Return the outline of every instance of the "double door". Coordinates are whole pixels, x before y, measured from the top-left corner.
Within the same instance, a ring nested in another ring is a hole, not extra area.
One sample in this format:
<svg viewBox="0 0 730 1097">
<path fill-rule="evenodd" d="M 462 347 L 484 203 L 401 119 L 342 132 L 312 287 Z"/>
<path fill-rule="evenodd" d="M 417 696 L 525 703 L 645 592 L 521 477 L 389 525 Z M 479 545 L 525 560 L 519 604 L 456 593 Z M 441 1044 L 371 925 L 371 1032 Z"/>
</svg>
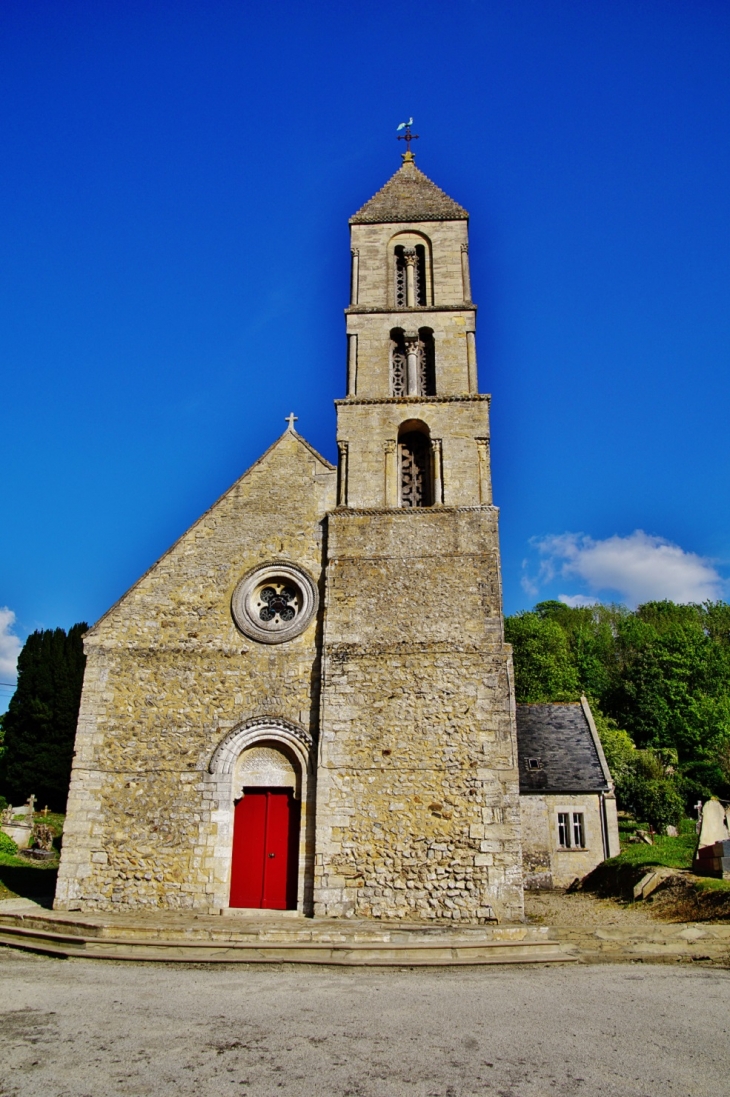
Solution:
<svg viewBox="0 0 730 1097">
<path fill-rule="evenodd" d="M 288 788 L 257 788 L 244 788 L 244 795 L 235 806 L 230 901 L 230 907 L 280 909 L 295 909 L 297 896 L 299 829 L 299 803 Z"/>
</svg>

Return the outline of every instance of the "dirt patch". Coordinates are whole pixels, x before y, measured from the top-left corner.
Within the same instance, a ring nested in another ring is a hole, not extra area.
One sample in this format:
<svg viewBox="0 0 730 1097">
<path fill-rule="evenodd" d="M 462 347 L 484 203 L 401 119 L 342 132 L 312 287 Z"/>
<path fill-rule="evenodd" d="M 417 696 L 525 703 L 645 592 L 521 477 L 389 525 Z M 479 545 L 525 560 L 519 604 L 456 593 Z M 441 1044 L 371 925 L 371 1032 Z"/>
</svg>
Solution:
<svg viewBox="0 0 730 1097">
<path fill-rule="evenodd" d="M 583 891 L 568 892 L 558 889 L 525 892 L 525 913 L 529 922 L 558 928 L 591 929 L 610 926 L 623 929 L 640 931 L 653 924 L 652 914 L 645 904 L 626 904 L 614 898 L 599 897 L 595 894 Z"/>
<path fill-rule="evenodd" d="M 654 866 L 606 861 L 582 880 L 576 892 L 545 892 L 544 896 L 553 896 L 554 914 L 551 922 L 556 925 L 586 925 L 599 923 L 601 913 L 607 919 L 606 924 L 614 924 L 614 919 L 628 927 L 627 917 L 675 922 L 730 921 L 730 889 L 719 882 L 709 881 L 686 870 L 677 870 L 646 900 L 634 903 L 633 892 L 635 886 Z M 539 893 L 526 893 L 526 908 L 541 911 Z M 586 902 L 584 906 L 573 901 L 580 898 Z M 575 922 L 574 918 L 595 920 Z M 543 917 L 545 924 L 551 921 L 550 917 Z"/>
<path fill-rule="evenodd" d="M 660 920 L 674 922 L 701 922 L 705 921 L 722 922 L 730 921 L 730 888 L 709 888 L 705 882 L 689 873 L 679 873 L 667 880 L 647 901 L 653 917 Z"/>
</svg>

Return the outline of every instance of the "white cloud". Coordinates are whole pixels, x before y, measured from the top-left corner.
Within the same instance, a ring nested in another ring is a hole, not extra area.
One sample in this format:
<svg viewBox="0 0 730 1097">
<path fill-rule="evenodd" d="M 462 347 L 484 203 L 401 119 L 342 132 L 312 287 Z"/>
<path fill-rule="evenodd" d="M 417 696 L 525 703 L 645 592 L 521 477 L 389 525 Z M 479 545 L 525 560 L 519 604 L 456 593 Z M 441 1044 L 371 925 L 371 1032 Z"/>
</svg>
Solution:
<svg viewBox="0 0 730 1097">
<path fill-rule="evenodd" d="M 685 550 L 665 539 L 637 530 L 625 538 L 617 535 L 598 541 L 582 534 L 566 533 L 533 540 L 533 544 L 541 556 L 538 580 L 526 580 L 541 587 L 557 578 L 582 580 L 591 592 L 615 592 L 632 607 L 650 600 L 668 599 L 680 603 L 721 599 L 724 585 L 722 578 L 710 560 Z M 560 595 L 560 600 L 570 605 L 593 604 L 597 599 L 577 595 Z"/>
<path fill-rule="evenodd" d="M 17 674 L 17 658 L 22 646 L 20 639 L 13 633 L 12 629 L 16 619 L 14 612 L 6 607 L 0 607 L 0 681 L 7 682 L 14 682 Z"/>
<path fill-rule="evenodd" d="M 596 597 L 585 596 L 580 594 L 572 595 L 561 594 L 557 597 L 559 601 L 573 608 L 577 608 L 591 606 L 595 605 L 597 601 Z"/>
</svg>

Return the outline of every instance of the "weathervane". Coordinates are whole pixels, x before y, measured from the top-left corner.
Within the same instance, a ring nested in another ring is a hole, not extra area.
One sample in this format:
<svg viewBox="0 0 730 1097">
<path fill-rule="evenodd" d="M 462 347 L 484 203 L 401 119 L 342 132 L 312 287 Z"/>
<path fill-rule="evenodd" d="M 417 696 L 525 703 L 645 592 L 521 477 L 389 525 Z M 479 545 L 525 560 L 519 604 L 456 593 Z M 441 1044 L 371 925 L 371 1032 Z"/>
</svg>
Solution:
<svg viewBox="0 0 730 1097">
<path fill-rule="evenodd" d="M 412 134 L 410 128 L 413 124 L 413 117 L 410 117 L 408 121 L 400 123 L 397 127 L 397 132 L 405 128 L 405 134 L 399 134 L 397 139 L 406 141 L 407 152 L 403 158 L 412 159 L 413 155 L 411 151 L 410 144 L 413 139 L 418 139 L 419 135 Z"/>
</svg>

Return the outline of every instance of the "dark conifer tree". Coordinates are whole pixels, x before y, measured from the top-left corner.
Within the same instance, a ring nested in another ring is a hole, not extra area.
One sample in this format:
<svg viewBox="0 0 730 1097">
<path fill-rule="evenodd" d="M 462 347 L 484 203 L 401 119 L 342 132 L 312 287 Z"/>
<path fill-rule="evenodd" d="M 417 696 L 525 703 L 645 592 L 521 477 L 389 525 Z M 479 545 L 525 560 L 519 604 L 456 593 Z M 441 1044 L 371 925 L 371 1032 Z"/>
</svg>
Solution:
<svg viewBox="0 0 730 1097">
<path fill-rule="evenodd" d="M 78 623 L 67 633 L 62 629 L 36 631 L 29 636 L 19 656 L 17 689 L 3 718 L 4 750 L 0 765 L 0 792 L 11 802 L 17 805 L 24 802 L 30 794 L 35 794 L 40 806 L 47 804 L 55 811 L 64 811 L 68 792 L 75 736 L 85 664 L 82 637 L 89 627 L 86 623 Z"/>
</svg>

